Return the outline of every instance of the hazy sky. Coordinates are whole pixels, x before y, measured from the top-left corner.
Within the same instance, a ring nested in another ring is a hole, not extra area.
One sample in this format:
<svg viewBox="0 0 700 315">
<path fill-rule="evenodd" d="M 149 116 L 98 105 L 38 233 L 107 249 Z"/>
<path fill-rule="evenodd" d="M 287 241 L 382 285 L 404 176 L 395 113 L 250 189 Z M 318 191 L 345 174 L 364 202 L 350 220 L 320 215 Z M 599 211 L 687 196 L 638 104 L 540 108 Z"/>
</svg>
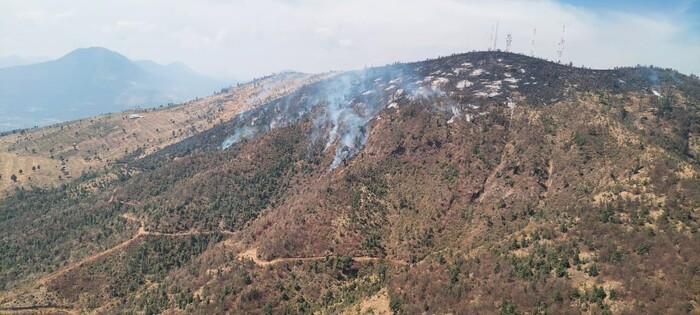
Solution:
<svg viewBox="0 0 700 315">
<path fill-rule="evenodd" d="M 41 56 L 56 58 L 80 47 L 103 46 L 121 53 L 132 59 L 149 59 L 162 63 L 182 61 L 199 72 L 246 79 L 287 69 L 311 72 L 360 68 L 366 65 L 381 65 L 397 61 L 413 61 L 461 52 L 487 49 L 492 27 L 499 21 L 498 48 L 505 49 L 506 34 L 512 34 L 512 51 L 530 54 L 534 28 L 536 28 L 534 55 L 557 60 L 558 43 L 562 35 L 562 26 L 566 25 L 563 61 L 596 68 L 642 64 L 675 68 L 684 73 L 700 74 L 700 0 L 674 1 L 595 0 L 591 1 L 505 0 L 478 1 L 464 0 L 345 0 L 331 1 L 309 0 L 119 0 L 115 1 L 71 0 L 0 0 L 0 55 Z"/>
</svg>

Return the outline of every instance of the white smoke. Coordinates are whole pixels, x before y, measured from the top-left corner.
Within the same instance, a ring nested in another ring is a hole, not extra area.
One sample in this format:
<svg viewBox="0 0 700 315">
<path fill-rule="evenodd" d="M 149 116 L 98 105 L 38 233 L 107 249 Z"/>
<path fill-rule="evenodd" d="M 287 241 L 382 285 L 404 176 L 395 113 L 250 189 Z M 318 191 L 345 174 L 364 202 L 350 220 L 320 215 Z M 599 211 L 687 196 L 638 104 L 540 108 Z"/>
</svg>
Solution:
<svg viewBox="0 0 700 315">
<path fill-rule="evenodd" d="M 423 67 L 407 64 L 397 64 L 390 66 L 342 73 L 334 77 L 305 87 L 298 91 L 273 102 L 235 117 L 237 127 L 231 136 L 222 143 L 221 148 L 225 149 L 245 138 L 253 137 L 273 129 L 290 125 L 299 121 L 307 114 L 312 113 L 313 129 L 310 136 L 311 143 L 325 143 L 325 150 L 333 148 L 334 156 L 329 169 L 334 169 L 351 159 L 364 147 L 369 135 L 370 122 L 383 110 L 397 110 L 410 102 L 427 102 L 434 107 L 453 116 L 460 116 L 460 106 L 444 100 L 448 95 L 442 90 L 445 85 L 457 85 L 459 81 L 431 75 L 426 76 Z M 467 93 L 465 86 L 460 91 Z"/>
</svg>

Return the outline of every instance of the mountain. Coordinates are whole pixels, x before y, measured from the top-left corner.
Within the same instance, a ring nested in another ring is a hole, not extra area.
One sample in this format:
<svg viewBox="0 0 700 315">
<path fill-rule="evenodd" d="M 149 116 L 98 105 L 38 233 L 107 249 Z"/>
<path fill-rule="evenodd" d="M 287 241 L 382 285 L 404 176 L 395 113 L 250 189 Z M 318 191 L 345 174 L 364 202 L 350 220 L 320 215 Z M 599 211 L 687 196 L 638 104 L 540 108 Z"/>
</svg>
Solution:
<svg viewBox="0 0 700 315">
<path fill-rule="evenodd" d="M 316 75 L 299 73 L 282 73 L 261 78 L 250 82 L 225 89 L 218 93 L 183 103 L 155 108 L 133 109 L 123 112 L 101 115 L 40 128 L 0 133 L 0 197 L 18 188 L 54 187 L 85 172 L 110 166 L 130 155 L 147 155 L 206 130 L 243 112 L 269 102 L 303 86 L 331 76 L 333 73 Z M 15 183 L 9 179 L 12 173 L 19 177 Z M 41 171 L 28 171 L 41 166 Z"/>
<path fill-rule="evenodd" d="M 163 66 L 150 61 L 134 62 L 117 53 L 101 47 L 94 47 L 76 50 L 59 59 L 42 63 L 4 68 L 0 69 L 0 131 L 46 125 L 63 121 L 92 116 L 100 113 L 115 112 L 139 106 L 154 106 L 191 99 L 200 96 L 208 95 L 229 85 L 223 81 L 199 75 L 182 64 L 177 63 Z"/>
<path fill-rule="evenodd" d="M 0 308 L 10 311 L 28 310 L 71 313 L 266 314 L 444 313 L 463 314 L 677 314 L 698 312 L 700 244 L 700 81 L 672 70 L 643 67 L 596 70 L 576 68 L 515 54 L 499 52 L 473 52 L 423 61 L 340 73 L 304 85 L 151 153 L 127 155 L 116 165 L 91 171 L 56 188 L 17 189 L 0 202 L 0 267 Z"/>
</svg>

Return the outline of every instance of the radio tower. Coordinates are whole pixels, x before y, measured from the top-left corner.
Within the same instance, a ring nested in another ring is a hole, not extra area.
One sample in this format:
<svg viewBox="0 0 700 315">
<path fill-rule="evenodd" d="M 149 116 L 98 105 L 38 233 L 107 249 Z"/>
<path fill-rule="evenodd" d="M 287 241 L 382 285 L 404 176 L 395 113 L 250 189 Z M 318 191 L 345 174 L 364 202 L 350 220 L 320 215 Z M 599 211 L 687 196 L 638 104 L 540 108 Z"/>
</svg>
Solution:
<svg viewBox="0 0 700 315">
<path fill-rule="evenodd" d="M 498 34 L 499 21 L 497 21 L 495 31 L 494 41 L 493 43 L 494 45 L 493 49 L 494 51 L 497 50 Z"/>
<path fill-rule="evenodd" d="M 511 34 L 507 34 L 506 37 L 506 52 L 510 52 L 511 48 L 512 39 L 512 35 Z"/>
<path fill-rule="evenodd" d="M 565 41 L 564 37 L 565 33 L 565 24 L 562 29 L 562 36 L 560 41 L 558 45 L 559 49 L 558 48 L 557 53 L 559 60 L 560 63 L 561 61 L 565 47 Z"/>
<path fill-rule="evenodd" d="M 536 34 L 536 28 L 533 28 L 533 35 L 531 45 L 530 57 L 534 57 L 535 40 Z"/>
<path fill-rule="evenodd" d="M 487 50 L 490 51 L 492 50 L 492 47 L 494 35 L 494 25 L 492 25 L 490 36 L 490 38 L 487 46 Z"/>
</svg>

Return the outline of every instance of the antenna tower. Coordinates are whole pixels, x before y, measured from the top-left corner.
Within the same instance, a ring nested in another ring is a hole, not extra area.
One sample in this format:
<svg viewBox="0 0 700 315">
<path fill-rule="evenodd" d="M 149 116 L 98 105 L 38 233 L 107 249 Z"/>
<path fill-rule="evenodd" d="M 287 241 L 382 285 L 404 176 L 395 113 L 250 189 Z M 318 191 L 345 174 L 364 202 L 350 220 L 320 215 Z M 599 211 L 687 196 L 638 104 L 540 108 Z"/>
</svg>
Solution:
<svg viewBox="0 0 700 315">
<path fill-rule="evenodd" d="M 533 28 L 533 35 L 531 45 L 530 57 L 534 57 L 535 42 L 536 32 L 536 28 Z"/>
<path fill-rule="evenodd" d="M 487 46 L 487 50 L 490 51 L 492 50 L 492 46 L 494 35 L 494 25 L 492 24 L 490 36 L 490 38 Z"/>
<path fill-rule="evenodd" d="M 562 36 L 560 41 L 558 45 L 557 56 L 558 54 L 559 61 L 561 61 L 564 52 L 565 46 L 565 41 L 564 37 L 565 33 L 565 24 L 562 29 Z"/>
<path fill-rule="evenodd" d="M 510 33 L 506 35 L 506 52 L 510 52 L 511 48 L 512 39 L 512 35 Z"/>
<path fill-rule="evenodd" d="M 497 50 L 498 34 L 499 21 L 497 21 L 495 31 L 495 33 L 493 45 L 494 45 L 493 50 Z"/>
</svg>

